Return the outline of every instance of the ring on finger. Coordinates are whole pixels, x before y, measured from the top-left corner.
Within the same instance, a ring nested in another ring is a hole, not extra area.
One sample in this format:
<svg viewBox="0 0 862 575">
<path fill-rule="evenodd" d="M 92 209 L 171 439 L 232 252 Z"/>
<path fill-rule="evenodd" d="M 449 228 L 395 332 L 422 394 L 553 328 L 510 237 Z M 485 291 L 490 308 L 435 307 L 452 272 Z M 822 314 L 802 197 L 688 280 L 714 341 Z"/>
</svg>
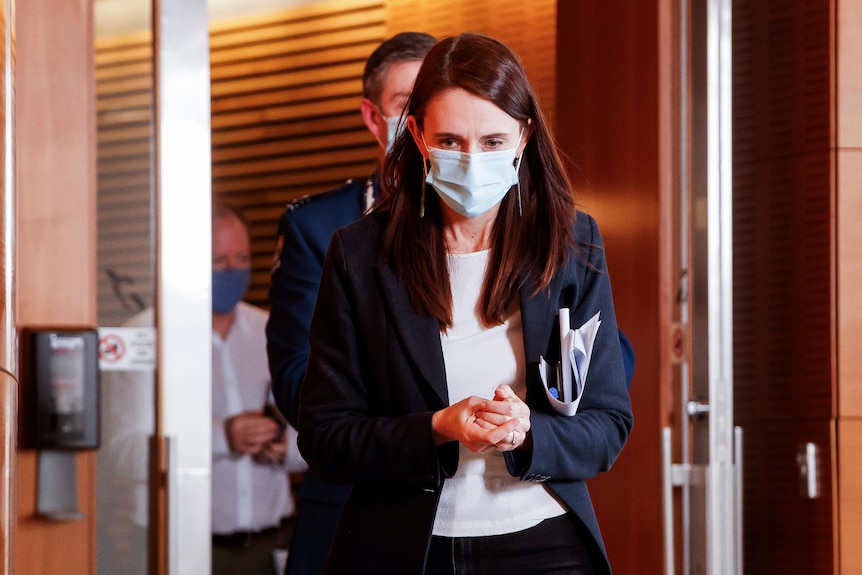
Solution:
<svg viewBox="0 0 862 575">
<path fill-rule="evenodd" d="M 518 438 L 518 433 L 515 429 L 514 431 L 513 429 L 511 443 L 512 445 L 516 445 Z"/>
</svg>

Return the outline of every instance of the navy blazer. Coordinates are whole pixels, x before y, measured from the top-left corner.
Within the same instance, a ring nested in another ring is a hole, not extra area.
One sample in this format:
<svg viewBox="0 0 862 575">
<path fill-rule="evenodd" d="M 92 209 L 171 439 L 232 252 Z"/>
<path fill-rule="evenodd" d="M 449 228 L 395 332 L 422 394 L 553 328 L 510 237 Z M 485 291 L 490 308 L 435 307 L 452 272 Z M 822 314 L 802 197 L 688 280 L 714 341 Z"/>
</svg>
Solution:
<svg viewBox="0 0 862 575">
<path fill-rule="evenodd" d="M 328 252 L 310 332 L 310 356 L 300 395 L 298 426 L 300 451 L 312 470 L 325 481 L 352 485 L 330 553 L 327 573 L 353 573 L 358 565 L 369 572 L 407 574 L 422 573 L 442 484 L 458 467 L 458 442 L 435 446 L 431 423 L 432 413 L 449 405 L 438 321 L 413 309 L 408 294 L 391 269 L 378 261 L 387 213 L 374 213 L 334 233 Z M 585 480 L 611 468 L 634 425 L 601 236 L 592 217 L 579 212 L 574 234 L 580 250 L 554 277 L 549 289 L 532 297 L 525 287 L 520 296 L 527 374 L 526 400 L 531 410 L 532 453 L 508 452 L 505 456 L 509 472 L 525 481 L 544 482 L 570 509 L 596 559 L 598 572 L 611 573 Z M 540 382 L 537 367 L 540 355 L 555 362 L 559 355 L 557 310 L 569 307 L 571 326 L 579 326 L 600 311 L 602 323 L 595 340 L 587 385 L 577 414 L 567 418 L 552 411 Z"/>
</svg>

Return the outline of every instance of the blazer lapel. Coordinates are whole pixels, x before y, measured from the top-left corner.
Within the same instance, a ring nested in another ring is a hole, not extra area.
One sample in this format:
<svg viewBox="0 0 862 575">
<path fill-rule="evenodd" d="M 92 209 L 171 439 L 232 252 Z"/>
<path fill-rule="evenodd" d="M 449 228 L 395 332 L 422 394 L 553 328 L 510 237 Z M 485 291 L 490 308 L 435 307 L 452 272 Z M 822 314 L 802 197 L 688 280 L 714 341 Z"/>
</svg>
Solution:
<svg viewBox="0 0 862 575">
<path fill-rule="evenodd" d="M 388 266 L 379 266 L 378 271 L 385 301 L 388 307 L 393 324 L 403 343 L 408 356 L 416 366 L 428 384 L 439 397 L 443 405 L 448 405 L 448 394 L 439 325 L 437 320 L 419 312 L 414 308 L 406 291 Z"/>
</svg>

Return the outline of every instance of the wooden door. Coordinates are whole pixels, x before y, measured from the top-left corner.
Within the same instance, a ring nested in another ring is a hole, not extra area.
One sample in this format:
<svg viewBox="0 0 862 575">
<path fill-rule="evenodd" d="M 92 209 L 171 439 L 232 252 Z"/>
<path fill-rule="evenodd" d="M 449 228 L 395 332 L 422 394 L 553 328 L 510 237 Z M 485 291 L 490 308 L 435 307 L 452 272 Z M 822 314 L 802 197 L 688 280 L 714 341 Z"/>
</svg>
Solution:
<svg viewBox="0 0 862 575">
<path fill-rule="evenodd" d="M 744 495 L 745 573 L 834 574 L 833 492 L 835 303 L 833 253 L 834 163 L 832 120 L 832 2 L 778 2 L 734 1 L 734 109 L 734 220 L 735 398 L 737 422 L 745 428 Z M 806 463 L 806 451 L 816 450 L 816 464 Z M 807 483 L 809 474 L 817 484 L 810 494 Z"/>
</svg>

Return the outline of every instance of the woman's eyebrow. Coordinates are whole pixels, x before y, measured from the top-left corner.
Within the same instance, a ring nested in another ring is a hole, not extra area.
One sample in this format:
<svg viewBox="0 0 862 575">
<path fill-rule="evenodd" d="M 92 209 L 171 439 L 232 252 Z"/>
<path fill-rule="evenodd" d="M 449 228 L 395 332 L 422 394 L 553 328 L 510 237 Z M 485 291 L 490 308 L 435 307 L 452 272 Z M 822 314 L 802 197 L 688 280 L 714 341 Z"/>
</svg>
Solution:
<svg viewBox="0 0 862 575">
<path fill-rule="evenodd" d="M 462 137 L 460 135 L 452 132 L 436 132 L 432 134 L 434 138 L 443 139 L 457 139 Z"/>
<path fill-rule="evenodd" d="M 432 137 L 443 139 L 447 138 L 456 139 L 460 139 L 464 137 L 459 134 L 451 132 L 435 132 Z M 504 139 L 510 136 L 510 132 L 499 132 L 487 134 L 480 136 L 480 139 Z"/>
</svg>

